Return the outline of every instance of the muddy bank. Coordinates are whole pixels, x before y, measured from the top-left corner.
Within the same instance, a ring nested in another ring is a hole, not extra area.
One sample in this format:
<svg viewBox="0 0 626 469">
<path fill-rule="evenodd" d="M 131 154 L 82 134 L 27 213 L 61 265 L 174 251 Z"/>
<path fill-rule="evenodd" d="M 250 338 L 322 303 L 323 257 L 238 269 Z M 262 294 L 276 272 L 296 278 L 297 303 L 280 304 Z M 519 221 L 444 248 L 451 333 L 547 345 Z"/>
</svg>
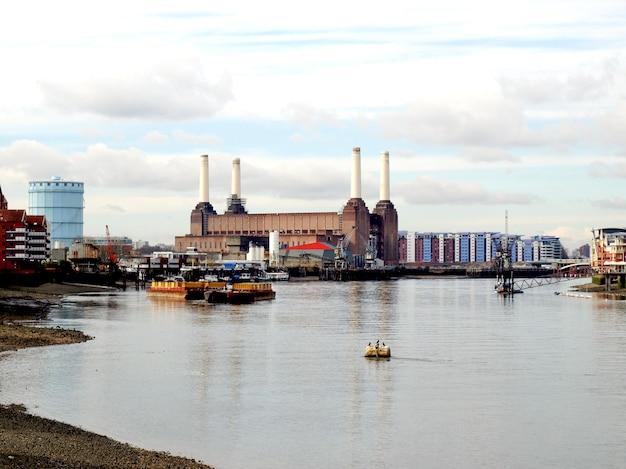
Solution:
<svg viewBox="0 0 626 469">
<path fill-rule="evenodd" d="M 626 297 L 626 289 L 618 289 L 614 287 L 610 290 L 606 290 L 606 285 L 600 285 L 592 283 L 580 285 L 571 288 L 572 290 L 581 292 L 594 293 L 601 293 L 609 296 L 622 297 Z"/>
<path fill-rule="evenodd" d="M 190 459 L 173 456 L 167 453 L 143 450 L 66 424 L 28 414 L 22 406 L 14 405 L 6 406 L 0 405 L 0 468 L 41 468 L 45 469 L 54 468 L 84 469 L 107 468 L 175 468 L 206 469 L 211 467 Z"/>
<path fill-rule="evenodd" d="M 37 327 L 26 326 L 15 322 L 0 322 L 0 352 L 31 347 L 67 344 L 84 342 L 93 338 L 80 331 L 57 328 Z"/>
<path fill-rule="evenodd" d="M 75 284 L 65 283 L 47 283 L 39 286 L 6 286 L 0 287 L 0 321 L 11 319 L 41 319 L 47 316 L 51 307 L 59 303 L 65 295 L 95 292 L 117 291 L 114 288 L 95 285 Z"/>
</svg>

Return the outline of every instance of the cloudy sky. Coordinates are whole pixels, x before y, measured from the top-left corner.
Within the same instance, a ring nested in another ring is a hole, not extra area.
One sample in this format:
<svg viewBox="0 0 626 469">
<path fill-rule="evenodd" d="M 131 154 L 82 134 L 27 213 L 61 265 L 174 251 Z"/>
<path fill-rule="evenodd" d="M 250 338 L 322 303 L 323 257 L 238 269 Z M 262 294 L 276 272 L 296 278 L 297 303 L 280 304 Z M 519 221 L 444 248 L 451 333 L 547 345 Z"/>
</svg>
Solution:
<svg viewBox="0 0 626 469">
<path fill-rule="evenodd" d="M 573 249 L 589 241 L 591 227 L 626 227 L 626 10 L 623 0 L 588 0 L 466 1 L 462 0 L 361 2 L 320 0 L 309 3 L 289 1 L 107 1 L 23 1 L 4 5 L 0 21 L 0 184 L 11 208 L 28 208 L 28 181 L 58 177 L 85 183 L 84 235 L 102 236 L 108 224 L 112 235 L 159 243 L 173 243 L 174 236 L 189 232 L 189 213 L 198 201 L 199 154 L 209 154 L 211 203 L 221 214 L 231 190 L 231 159 L 241 158 L 242 193 L 249 213 L 340 210 L 350 196 L 351 148 L 361 147 L 363 199 L 371 210 L 378 200 L 380 151 L 390 151 L 391 197 L 398 211 L 401 231 L 505 231 L 505 211 L 509 214 L 509 232 L 526 236 L 545 234 L 560 236 L 566 248 Z"/>
</svg>

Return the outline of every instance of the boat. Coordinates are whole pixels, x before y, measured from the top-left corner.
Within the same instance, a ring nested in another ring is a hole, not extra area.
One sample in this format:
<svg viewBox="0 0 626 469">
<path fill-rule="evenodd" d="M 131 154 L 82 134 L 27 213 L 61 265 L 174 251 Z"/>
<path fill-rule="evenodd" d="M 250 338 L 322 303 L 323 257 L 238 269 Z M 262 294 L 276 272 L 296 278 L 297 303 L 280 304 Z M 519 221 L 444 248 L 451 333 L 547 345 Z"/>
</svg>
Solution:
<svg viewBox="0 0 626 469">
<path fill-rule="evenodd" d="M 228 285 L 221 289 L 208 290 L 204 292 L 204 298 L 210 303 L 246 304 L 252 303 L 258 301 L 274 299 L 276 295 L 271 283 L 267 282 L 240 282 Z"/>
<path fill-rule="evenodd" d="M 226 288 L 227 283 L 223 281 L 208 281 L 204 280 L 196 281 L 187 281 L 182 277 L 174 277 L 159 281 L 153 281 L 150 287 L 146 290 L 147 296 L 172 299 L 191 300 L 200 300 L 205 298 L 205 292 L 208 291 L 220 290 Z"/>
<path fill-rule="evenodd" d="M 391 352 L 390 347 L 383 342 L 380 346 L 378 342 L 374 345 L 368 344 L 365 349 L 365 353 L 364 356 L 368 358 L 391 358 Z"/>
<path fill-rule="evenodd" d="M 262 277 L 264 280 L 271 281 L 287 281 L 291 278 L 290 277 L 289 273 L 286 271 L 271 271 L 267 272 L 264 272 Z"/>
</svg>

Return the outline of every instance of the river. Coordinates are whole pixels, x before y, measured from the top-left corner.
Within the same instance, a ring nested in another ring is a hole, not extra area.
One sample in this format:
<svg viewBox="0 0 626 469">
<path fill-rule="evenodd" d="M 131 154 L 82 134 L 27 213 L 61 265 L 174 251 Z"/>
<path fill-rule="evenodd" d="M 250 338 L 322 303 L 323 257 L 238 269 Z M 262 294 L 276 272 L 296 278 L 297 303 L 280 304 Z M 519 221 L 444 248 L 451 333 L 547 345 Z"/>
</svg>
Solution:
<svg viewBox="0 0 626 469">
<path fill-rule="evenodd" d="M 454 468 L 622 467 L 626 458 L 626 301 L 554 295 L 554 290 L 566 291 L 573 282 L 534 288 L 510 298 L 493 293 L 493 280 L 467 279 L 407 279 L 383 282 L 276 282 L 277 299 L 250 305 L 210 305 L 203 303 L 147 299 L 145 291 L 70 296 L 50 314 L 49 325 L 82 330 L 96 338 L 86 343 L 19 350 L 0 362 L 0 403 L 23 403 L 32 413 L 69 423 L 141 447 L 193 458 L 223 469 L 343 467 Z M 363 358 L 364 346 L 378 339 L 391 346 L 392 358 L 386 362 Z"/>
</svg>

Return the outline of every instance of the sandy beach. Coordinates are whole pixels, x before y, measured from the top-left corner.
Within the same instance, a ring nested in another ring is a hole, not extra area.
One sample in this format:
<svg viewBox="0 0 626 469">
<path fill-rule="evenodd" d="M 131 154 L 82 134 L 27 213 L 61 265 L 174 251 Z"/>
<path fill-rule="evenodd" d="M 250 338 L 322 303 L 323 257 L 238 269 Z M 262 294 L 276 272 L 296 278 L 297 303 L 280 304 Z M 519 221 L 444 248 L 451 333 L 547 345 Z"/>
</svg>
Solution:
<svg viewBox="0 0 626 469">
<path fill-rule="evenodd" d="M 31 415 L 23 405 L 17 403 L 9 405 L 0 405 L 0 468 L 67 468 L 71 469 L 120 468 L 174 468 L 207 469 L 212 467 L 190 459 L 171 455 L 167 453 L 143 450 L 60 422 Z M 85 342 L 93 338 L 80 331 L 68 330 L 55 327 L 34 327 L 19 324 L 21 320 L 45 317 L 48 307 L 61 299 L 64 295 L 84 292 L 103 291 L 98 287 L 85 285 L 47 284 L 40 287 L 18 288 L 0 288 L 0 360 L 10 359 L 13 351 L 28 347 L 58 345 Z"/>
</svg>

